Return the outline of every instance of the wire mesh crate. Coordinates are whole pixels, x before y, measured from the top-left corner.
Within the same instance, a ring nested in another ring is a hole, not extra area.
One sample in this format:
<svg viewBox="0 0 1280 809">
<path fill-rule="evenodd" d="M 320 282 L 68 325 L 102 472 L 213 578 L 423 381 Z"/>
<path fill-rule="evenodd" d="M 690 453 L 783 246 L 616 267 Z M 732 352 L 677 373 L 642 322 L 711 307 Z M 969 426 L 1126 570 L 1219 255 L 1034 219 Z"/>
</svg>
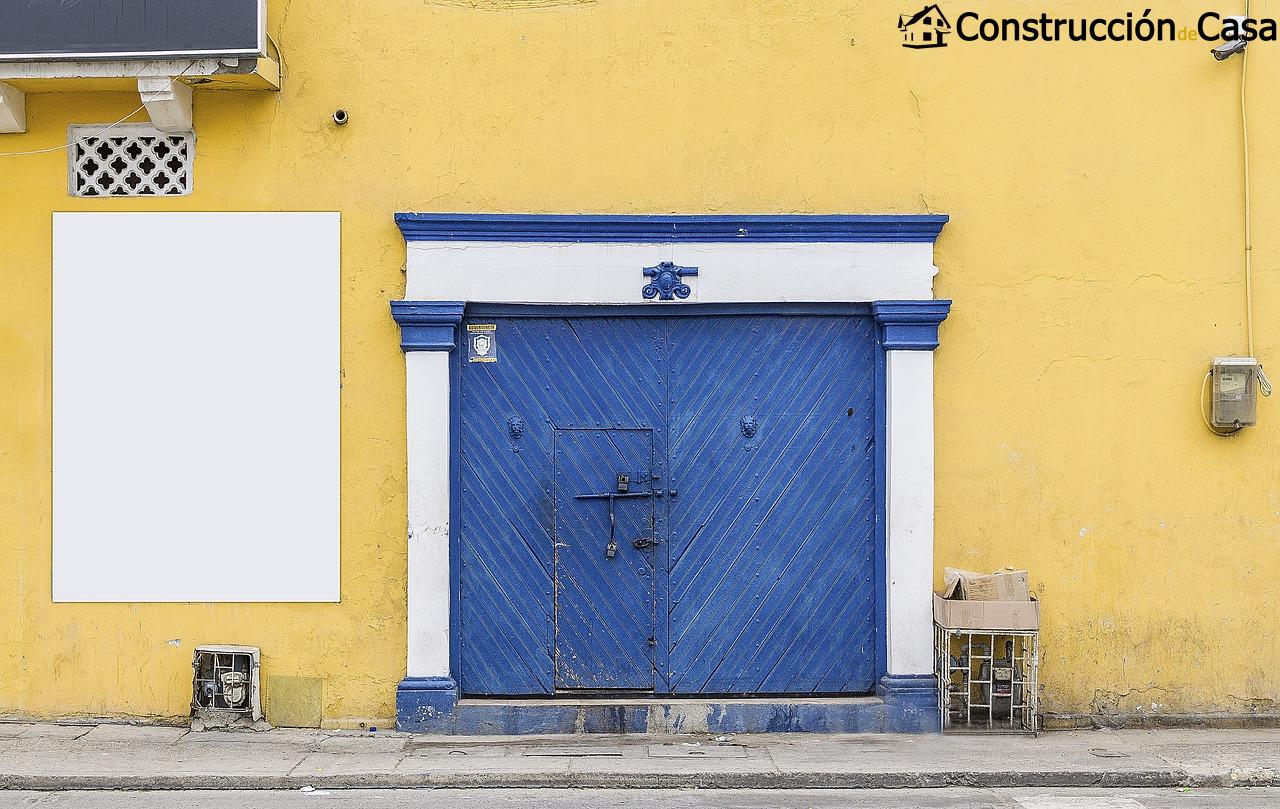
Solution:
<svg viewBox="0 0 1280 809">
<path fill-rule="evenodd" d="M 937 675 L 941 726 L 944 732 L 1010 733 L 1035 735 L 1038 729 L 1038 681 L 1039 631 L 981 630 L 944 627 L 935 623 L 935 668 Z"/>
</svg>

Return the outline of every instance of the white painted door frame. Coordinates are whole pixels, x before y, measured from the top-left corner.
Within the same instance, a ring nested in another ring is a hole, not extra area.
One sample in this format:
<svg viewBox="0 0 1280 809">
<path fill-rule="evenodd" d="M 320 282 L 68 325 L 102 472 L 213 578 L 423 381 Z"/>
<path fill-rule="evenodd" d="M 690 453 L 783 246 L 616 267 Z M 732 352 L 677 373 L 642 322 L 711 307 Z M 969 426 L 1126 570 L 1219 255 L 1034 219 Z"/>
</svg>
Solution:
<svg viewBox="0 0 1280 809">
<path fill-rule="evenodd" d="M 457 692 L 451 672 L 450 469 L 450 360 L 465 302 L 588 305 L 644 303 L 642 269 L 667 261 L 699 271 L 683 281 L 691 286 L 689 298 L 651 305 L 824 302 L 869 304 L 881 328 L 886 365 L 886 569 L 887 675 L 916 680 L 932 673 L 933 495 L 934 480 L 933 355 L 939 326 L 951 303 L 933 299 L 933 242 L 947 217 L 576 217 L 400 214 L 397 218 L 408 242 L 406 300 L 393 303 L 406 358 L 408 433 L 408 599 L 407 678 L 402 688 Z"/>
</svg>

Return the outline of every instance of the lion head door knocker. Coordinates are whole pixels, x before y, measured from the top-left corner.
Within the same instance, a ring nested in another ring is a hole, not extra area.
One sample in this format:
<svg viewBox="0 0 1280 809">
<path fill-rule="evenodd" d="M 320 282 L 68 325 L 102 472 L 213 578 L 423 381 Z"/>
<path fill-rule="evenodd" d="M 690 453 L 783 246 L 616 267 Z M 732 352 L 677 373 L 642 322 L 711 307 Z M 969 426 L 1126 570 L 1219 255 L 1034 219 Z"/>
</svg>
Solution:
<svg viewBox="0 0 1280 809">
<path fill-rule="evenodd" d="M 525 427 L 525 422 L 519 415 L 513 415 L 507 421 L 508 432 L 511 440 L 518 440 L 522 437 Z"/>
</svg>

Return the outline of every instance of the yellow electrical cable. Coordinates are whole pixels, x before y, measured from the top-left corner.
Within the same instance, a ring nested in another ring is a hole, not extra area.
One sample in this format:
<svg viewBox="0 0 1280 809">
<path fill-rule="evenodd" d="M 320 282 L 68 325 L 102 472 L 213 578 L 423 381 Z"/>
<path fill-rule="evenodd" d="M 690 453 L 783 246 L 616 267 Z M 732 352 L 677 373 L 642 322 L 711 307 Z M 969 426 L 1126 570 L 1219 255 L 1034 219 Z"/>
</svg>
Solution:
<svg viewBox="0 0 1280 809">
<path fill-rule="evenodd" d="M 1239 96 L 1242 139 L 1244 230 L 1244 262 L 1247 348 L 1249 357 L 1256 358 L 1253 319 L 1252 278 L 1252 219 L 1250 157 L 1247 112 L 1247 73 L 1249 50 L 1247 44 L 1242 54 L 1242 65 Z M 1204 377 L 1200 394 L 1200 410 L 1206 426 L 1218 436 L 1230 436 L 1240 432 L 1241 426 L 1225 432 L 1216 428 L 1212 423 L 1205 408 L 1205 395 L 1212 373 L 1211 369 Z M 1272 387 L 1260 363 L 1257 368 L 1257 383 L 1262 396 L 1271 396 Z M 1250 0 L 1245 0 L 1245 19 L 1250 17 Z"/>
<path fill-rule="evenodd" d="M 283 52 L 278 42 L 268 33 L 266 34 L 268 42 L 274 46 L 280 62 L 280 73 L 282 85 L 287 75 L 287 66 Z"/>
<path fill-rule="evenodd" d="M 1209 370 L 1204 377 L 1200 394 L 1200 408 L 1203 420 L 1207 428 L 1217 435 L 1225 437 L 1233 436 L 1241 431 L 1244 427 L 1237 427 L 1228 431 L 1223 431 L 1214 426 L 1205 407 L 1205 401 L 1208 384 L 1213 372 Z"/>
<path fill-rule="evenodd" d="M 56 146 L 22 151 L 6 152 L 0 152 L 0 157 L 13 157 L 38 155 L 66 150 L 89 139 L 98 137 L 112 130 L 143 110 L 146 106 L 145 102 L 126 115 L 113 122 L 102 129 L 92 133 Z M 198 63 L 193 59 L 189 65 L 176 75 L 169 79 L 166 89 L 171 88 L 178 79 L 183 77 Z"/>
<path fill-rule="evenodd" d="M 23 151 L 5 152 L 0 152 L 0 157 L 9 157 L 28 156 L 63 151 L 87 140 L 101 136 L 112 130 L 140 112 L 146 107 L 144 103 L 123 117 L 108 125 L 102 129 L 57 146 Z"/>
<path fill-rule="evenodd" d="M 1252 281 L 1252 221 L 1250 155 L 1247 116 L 1247 71 L 1249 51 L 1247 46 L 1242 54 L 1242 68 L 1240 90 L 1240 106 L 1242 129 L 1244 228 L 1244 256 L 1247 344 L 1249 357 L 1256 358 L 1253 318 Z M 1257 383 L 1260 391 L 1265 398 L 1272 394 L 1272 386 L 1260 362 L 1257 373 Z M 1249 18 L 1249 0 L 1245 1 L 1245 17 Z"/>
<path fill-rule="evenodd" d="M 1240 108 L 1242 128 L 1244 220 L 1244 252 L 1247 338 L 1249 357 L 1256 357 L 1254 350 L 1254 334 L 1252 314 L 1251 231 L 1251 188 L 1249 142 L 1247 116 L 1247 70 L 1249 54 L 1249 49 L 1246 45 L 1243 54 L 1240 90 Z M 1249 1 L 1245 1 L 1245 17 L 1249 18 Z"/>
</svg>

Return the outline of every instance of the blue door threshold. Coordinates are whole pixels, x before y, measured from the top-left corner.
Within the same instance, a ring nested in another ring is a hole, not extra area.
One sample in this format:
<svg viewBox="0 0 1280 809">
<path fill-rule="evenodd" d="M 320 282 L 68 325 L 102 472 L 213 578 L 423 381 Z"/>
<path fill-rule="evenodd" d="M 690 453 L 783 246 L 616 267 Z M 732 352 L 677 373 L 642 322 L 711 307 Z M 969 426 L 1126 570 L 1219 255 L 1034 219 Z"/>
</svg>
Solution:
<svg viewBox="0 0 1280 809">
<path fill-rule="evenodd" d="M 464 697 L 448 703 L 439 699 L 439 692 L 416 690 L 402 683 L 397 695 L 397 730 L 416 733 L 474 735 L 584 734 L 596 733 L 673 734 L 923 732 L 937 732 L 939 719 L 932 678 L 900 678 L 884 678 L 876 696 L 824 697 L 675 698 L 664 696 L 654 697 L 513 699 Z"/>
</svg>

